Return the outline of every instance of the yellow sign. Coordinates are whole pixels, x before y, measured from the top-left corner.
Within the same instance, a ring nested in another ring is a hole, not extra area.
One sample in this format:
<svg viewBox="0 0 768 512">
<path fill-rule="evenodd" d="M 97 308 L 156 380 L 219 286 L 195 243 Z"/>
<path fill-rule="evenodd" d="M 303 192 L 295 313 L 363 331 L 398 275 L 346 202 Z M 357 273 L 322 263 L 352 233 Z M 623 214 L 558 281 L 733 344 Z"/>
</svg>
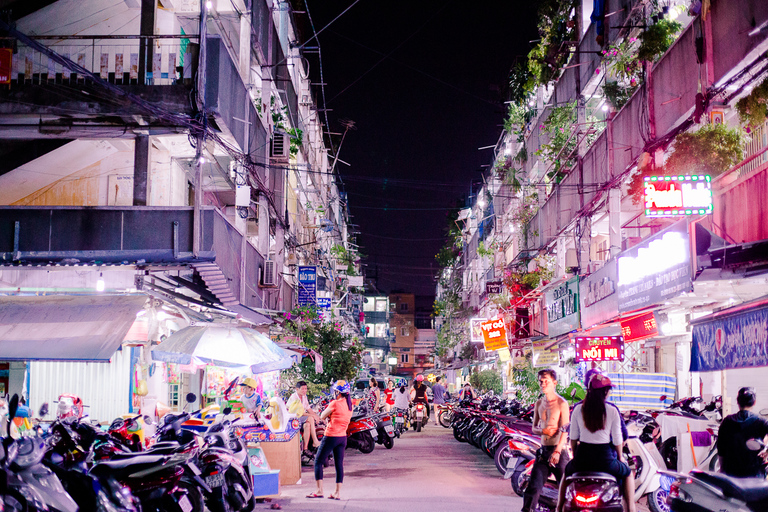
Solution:
<svg viewBox="0 0 768 512">
<path fill-rule="evenodd" d="M 497 351 L 499 358 L 500 361 L 503 362 L 509 361 L 511 359 L 510 352 L 509 348 L 502 348 Z"/>
<path fill-rule="evenodd" d="M 533 359 L 533 367 L 550 367 L 559 365 L 559 351 L 556 344 L 550 349 L 546 349 L 544 348 L 555 343 L 554 340 L 541 340 L 537 341 L 532 341 Z"/>
<path fill-rule="evenodd" d="M 428 373 L 427 380 L 430 382 L 435 382 L 435 375 L 431 373 L 429 375 Z"/>
</svg>

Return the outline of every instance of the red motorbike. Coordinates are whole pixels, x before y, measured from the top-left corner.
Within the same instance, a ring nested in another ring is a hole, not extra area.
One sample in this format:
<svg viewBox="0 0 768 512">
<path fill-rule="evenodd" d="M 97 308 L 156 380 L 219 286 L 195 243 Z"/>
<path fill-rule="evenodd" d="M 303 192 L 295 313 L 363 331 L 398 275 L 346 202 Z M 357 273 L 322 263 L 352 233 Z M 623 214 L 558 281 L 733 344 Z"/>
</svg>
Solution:
<svg viewBox="0 0 768 512">
<path fill-rule="evenodd" d="M 357 449 L 366 454 L 372 452 L 375 446 L 375 439 L 378 435 L 376 419 L 358 413 L 357 415 L 353 415 L 347 430 L 347 447 Z"/>
</svg>

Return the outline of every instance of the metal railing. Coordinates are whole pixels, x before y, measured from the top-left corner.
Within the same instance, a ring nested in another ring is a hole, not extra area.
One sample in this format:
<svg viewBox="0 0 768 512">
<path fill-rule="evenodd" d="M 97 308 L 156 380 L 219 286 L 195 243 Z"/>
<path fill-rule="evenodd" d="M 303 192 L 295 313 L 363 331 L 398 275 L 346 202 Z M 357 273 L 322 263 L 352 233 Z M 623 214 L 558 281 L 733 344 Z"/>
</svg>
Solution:
<svg viewBox="0 0 768 512">
<path fill-rule="evenodd" d="M 197 66 L 198 52 L 197 36 L 177 35 L 156 36 L 38 36 L 34 38 L 48 48 L 104 80 L 117 84 L 171 85 L 183 82 L 192 83 Z M 11 79 L 12 84 L 72 83 L 86 81 L 89 77 L 79 74 L 55 61 L 48 55 L 14 40 L 5 39 L 5 43 L 14 44 Z"/>
</svg>

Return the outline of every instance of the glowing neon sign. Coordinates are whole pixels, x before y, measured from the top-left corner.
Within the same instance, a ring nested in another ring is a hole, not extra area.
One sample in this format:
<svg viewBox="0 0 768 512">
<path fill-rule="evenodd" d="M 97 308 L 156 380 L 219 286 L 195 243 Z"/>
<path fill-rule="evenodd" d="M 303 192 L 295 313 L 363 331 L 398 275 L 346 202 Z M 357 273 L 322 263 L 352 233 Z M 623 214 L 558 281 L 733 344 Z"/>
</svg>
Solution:
<svg viewBox="0 0 768 512">
<path fill-rule="evenodd" d="M 712 204 L 711 177 L 707 175 L 680 175 L 678 176 L 645 176 L 644 181 L 644 191 L 645 213 L 646 217 L 657 217 L 707 214 L 712 213 L 713 208 Z"/>
<path fill-rule="evenodd" d="M 624 338 L 621 336 L 601 336 L 599 337 L 579 337 L 575 338 L 575 356 L 574 360 L 577 362 L 586 361 L 624 361 Z"/>
</svg>

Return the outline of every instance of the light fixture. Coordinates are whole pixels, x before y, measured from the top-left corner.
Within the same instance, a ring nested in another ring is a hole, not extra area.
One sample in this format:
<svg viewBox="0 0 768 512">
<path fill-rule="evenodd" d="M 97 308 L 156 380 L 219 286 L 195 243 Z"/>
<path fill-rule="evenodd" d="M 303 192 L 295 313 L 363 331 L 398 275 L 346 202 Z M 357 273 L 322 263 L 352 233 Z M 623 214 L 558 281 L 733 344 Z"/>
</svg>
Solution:
<svg viewBox="0 0 768 512">
<path fill-rule="evenodd" d="M 206 3 L 206 8 L 207 10 L 211 10 L 213 6 L 213 5 L 212 1 L 208 0 Z"/>
<path fill-rule="evenodd" d="M 478 198 L 477 205 L 482 209 L 484 209 L 486 205 L 485 202 L 485 200 L 481 197 L 482 198 Z"/>
<path fill-rule="evenodd" d="M 662 334 L 666 335 L 670 335 L 672 332 L 672 327 L 670 323 L 666 322 L 662 323 L 660 327 L 661 327 Z"/>
<path fill-rule="evenodd" d="M 511 148 L 507 146 L 504 151 L 505 156 L 509 156 L 511 153 Z"/>
<path fill-rule="evenodd" d="M 532 107 L 536 106 L 535 105 L 535 100 L 533 99 L 532 98 L 529 102 L 529 106 Z"/>
<path fill-rule="evenodd" d="M 205 163 L 205 159 L 202 155 L 199 159 L 199 164 L 203 164 Z"/>
<path fill-rule="evenodd" d="M 603 112 L 607 112 L 609 108 L 608 104 L 606 103 L 604 103 L 601 108 Z"/>
<path fill-rule="evenodd" d="M 99 292 L 103 292 L 105 289 L 105 282 L 103 278 L 103 273 L 100 272 L 99 278 L 96 284 L 96 291 Z"/>
</svg>

